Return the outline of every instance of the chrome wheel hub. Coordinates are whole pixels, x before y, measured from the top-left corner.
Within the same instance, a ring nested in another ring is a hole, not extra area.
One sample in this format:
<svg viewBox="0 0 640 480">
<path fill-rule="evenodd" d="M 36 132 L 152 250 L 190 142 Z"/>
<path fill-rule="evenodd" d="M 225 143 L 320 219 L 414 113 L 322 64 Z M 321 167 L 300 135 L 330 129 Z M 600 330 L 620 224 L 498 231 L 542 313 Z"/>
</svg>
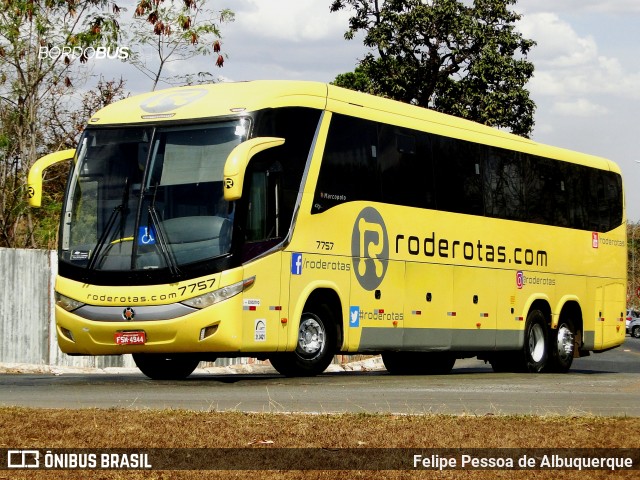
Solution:
<svg viewBox="0 0 640 480">
<path fill-rule="evenodd" d="M 573 356 L 574 346 L 574 336 L 570 329 L 566 325 L 562 324 L 558 329 L 557 336 L 557 347 L 558 355 L 561 360 L 565 361 Z"/>
<path fill-rule="evenodd" d="M 309 317 L 311 318 L 306 318 L 301 322 L 299 330 L 298 344 L 300 348 L 305 354 L 314 355 L 322 351 L 324 347 L 325 339 L 325 334 L 322 326 L 316 319 Z"/>
<path fill-rule="evenodd" d="M 532 328 L 530 333 L 529 340 L 529 350 L 532 360 L 536 362 L 540 362 L 543 359 L 545 351 L 545 344 L 543 328 L 540 324 L 536 323 Z"/>
</svg>

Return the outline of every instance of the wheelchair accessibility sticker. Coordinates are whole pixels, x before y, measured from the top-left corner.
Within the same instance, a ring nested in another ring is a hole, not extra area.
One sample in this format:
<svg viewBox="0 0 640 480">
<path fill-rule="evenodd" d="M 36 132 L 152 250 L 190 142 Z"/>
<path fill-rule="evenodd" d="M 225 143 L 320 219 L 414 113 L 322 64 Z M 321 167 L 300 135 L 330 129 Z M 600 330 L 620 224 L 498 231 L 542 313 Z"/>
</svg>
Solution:
<svg viewBox="0 0 640 480">
<path fill-rule="evenodd" d="M 155 231 L 153 227 L 145 226 L 140 226 L 138 234 L 138 246 L 145 245 L 155 245 L 156 239 Z"/>
</svg>

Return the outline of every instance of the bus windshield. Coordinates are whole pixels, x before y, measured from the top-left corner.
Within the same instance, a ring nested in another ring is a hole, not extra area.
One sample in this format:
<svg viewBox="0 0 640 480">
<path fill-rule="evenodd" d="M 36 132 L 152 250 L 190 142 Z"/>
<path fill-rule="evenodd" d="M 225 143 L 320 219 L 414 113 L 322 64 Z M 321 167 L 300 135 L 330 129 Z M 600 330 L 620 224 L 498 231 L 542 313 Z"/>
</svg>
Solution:
<svg viewBox="0 0 640 480">
<path fill-rule="evenodd" d="M 139 127 L 88 129 L 81 139 L 77 162 L 72 173 L 63 216 L 60 257 L 62 261 L 91 270 L 130 270 L 169 269 L 176 274 L 182 266 L 226 255 L 230 251 L 234 206 L 223 198 L 223 169 L 228 153 L 246 138 L 246 120 L 240 120 L 167 128 Z"/>
</svg>

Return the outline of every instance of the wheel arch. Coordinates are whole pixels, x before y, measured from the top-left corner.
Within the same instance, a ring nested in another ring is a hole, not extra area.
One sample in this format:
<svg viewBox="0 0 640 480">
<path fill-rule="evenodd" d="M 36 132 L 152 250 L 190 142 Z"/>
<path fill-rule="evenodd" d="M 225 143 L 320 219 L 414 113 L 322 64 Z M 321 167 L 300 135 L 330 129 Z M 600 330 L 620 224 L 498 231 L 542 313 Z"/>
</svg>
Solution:
<svg viewBox="0 0 640 480">
<path fill-rule="evenodd" d="M 554 329 L 563 319 L 570 318 L 576 333 L 580 332 L 582 335 L 584 325 L 582 309 L 577 299 L 569 298 L 563 304 L 557 319 L 553 325 Z"/>
<path fill-rule="evenodd" d="M 341 351 L 344 340 L 344 316 L 340 296 L 334 285 L 315 284 L 306 290 L 304 295 L 299 296 L 300 300 L 297 304 L 294 312 L 295 324 L 294 332 L 297 332 L 300 319 L 303 313 L 314 306 L 326 305 L 333 316 L 336 330 L 336 343 L 335 347 L 336 351 Z M 296 338 L 294 335 L 294 349 Z"/>
<path fill-rule="evenodd" d="M 544 315 L 548 323 L 549 328 L 551 326 L 552 318 L 552 310 L 548 298 L 538 298 L 533 300 L 527 310 L 527 315 L 534 310 L 540 310 Z"/>
<path fill-rule="evenodd" d="M 546 320 L 548 329 L 551 329 L 552 313 L 551 307 L 547 297 L 539 297 L 531 299 L 531 300 L 528 306 L 525 310 L 524 322 L 523 323 L 523 328 L 520 332 L 518 348 L 523 348 L 525 339 L 526 322 L 528 318 L 530 313 L 535 310 L 540 310 L 543 314 Z"/>
</svg>

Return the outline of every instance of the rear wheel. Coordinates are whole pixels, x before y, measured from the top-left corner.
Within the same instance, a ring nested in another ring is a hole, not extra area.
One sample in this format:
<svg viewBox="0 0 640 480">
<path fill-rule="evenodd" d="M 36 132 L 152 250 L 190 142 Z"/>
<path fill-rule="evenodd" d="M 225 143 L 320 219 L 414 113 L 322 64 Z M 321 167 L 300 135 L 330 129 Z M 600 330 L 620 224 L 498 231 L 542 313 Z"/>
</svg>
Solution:
<svg viewBox="0 0 640 480">
<path fill-rule="evenodd" d="M 396 375 L 426 375 L 449 374 L 455 363 L 456 359 L 453 355 L 447 352 L 383 352 L 381 356 L 386 369 L 390 373 Z"/>
<path fill-rule="evenodd" d="M 187 378 L 197 367 L 199 363 L 200 359 L 188 354 L 183 355 L 179 354 L 172 355 L 156 354 L 133 354 L 133 359 L 137 367 L 148 377 L 155 380 L 178 380 Z"/>
<path fill-rule="evenodd" d="M 337 336 L 335 324 L 330 309 L 325 305 L 321 305 L 302 314 L 298 331 L 298 341 L 295 351 L 277 354 L 270 357 L 271 365 L 280 373 L 288 377 L 303 376 L 312 376 L 322 373 L 331 362 L 336 350 Z"/>
<path fill-rule="evenodd" d="M 527 324 L 525 329 L 525 333 L 522 362 L 525 371 L 535 373 L 540 372 L 547 366 L 548 360 L 547 323 L 544 314 L 539 310 L 532 310 L 527 317 Z"/>
<path fill-rule="evenodd" d="M 489 360 L 490 363 L 494 372 L 498 373 L 513 372 L 518 372 L 523 370 L 523 366 L 520 360 L 521 352 L 515 351 L 508 351 L 504 352 L 500 352 L 493 355 Z"/>
<path fill-rule="evenodd" d="M 637 325 L 633 327 L 631 331 L 631 335 L 635 338 L 640 338 L 640 326 L 638 325 Z"/>
<path fill-rule="evenodd" d="M 566 320 L 561 320 L 557 328 L 550 336 L 550 355 L 548 369 L 552 372 L 565 373 L 570 369 L 573 359 L 575 347 L 575 330 L 572 321 L 568 319 Z"/>
</svg>

